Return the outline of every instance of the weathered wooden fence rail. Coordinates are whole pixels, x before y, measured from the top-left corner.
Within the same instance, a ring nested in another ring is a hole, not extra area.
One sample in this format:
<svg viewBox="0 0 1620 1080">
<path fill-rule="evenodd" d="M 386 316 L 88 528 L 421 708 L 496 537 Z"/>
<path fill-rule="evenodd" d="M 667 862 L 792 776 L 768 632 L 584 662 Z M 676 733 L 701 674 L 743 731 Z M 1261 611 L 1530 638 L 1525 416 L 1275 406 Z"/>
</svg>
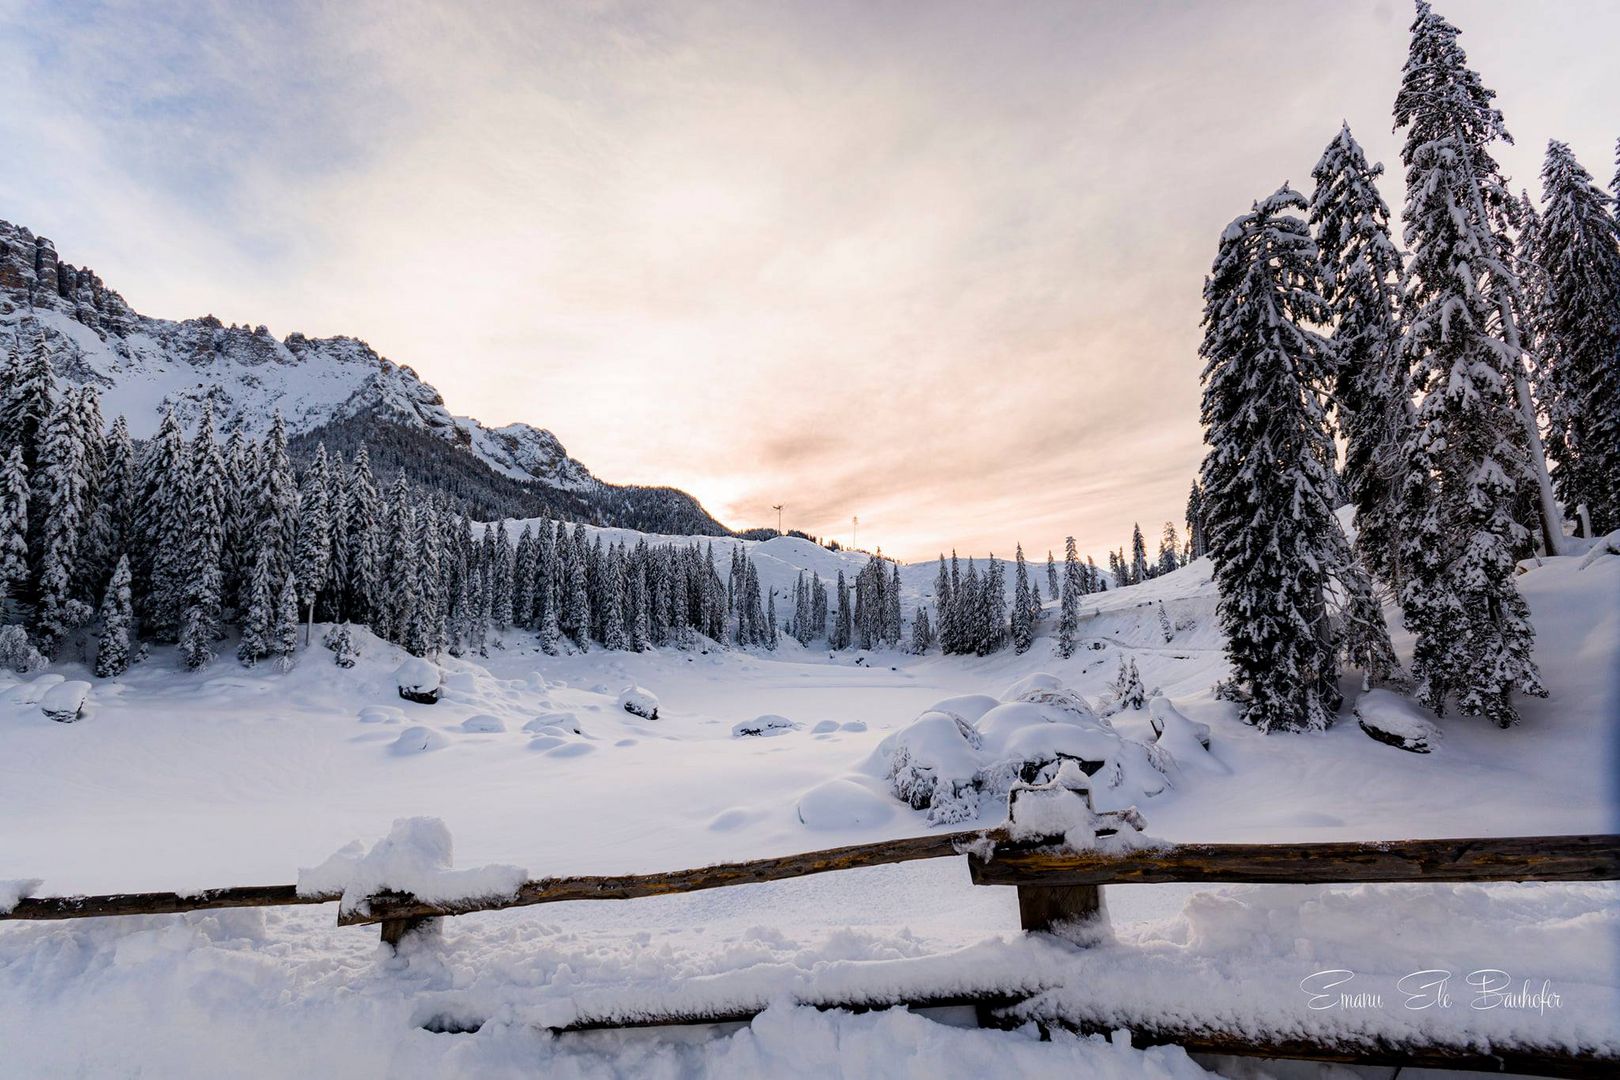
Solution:
<svg viewBox="0 0 1620 1080">
<path fill-rule="evenodd" d="M 1016 886 L 1023 929 L 1060 931 L 1082 945 L 1088 940 L 1088 925 L 1105 921 L 1101 886 L 1128 883 L 1355 883 L 1412 881 L 1543 882 L 1620 880 L 1620 834 L 1277 844 L 1178 844 L 1076 851 L 1046 841 L 1014 841 L 1007 828 L 928 835 L 663 873 L 549 878 L 527 882 L 512 895 L 435 904 L 402 894 L 375 894 L 339 916 L 339 925 L 381 924 L 382 939 L 392 944 L 425 919 L 557 902 L 639 898 L 790 879 L 807 875 L 946 857 L 966 857 L 973 884 Z M 1334 1043 L 1297 1039 L 1277 1041 L 1207 1027 L 1132 1028 L 1137 1044 L 1173 1042 L 1197 1052 L 1512 1072 L 1565 1077 L 1620 1076 L 1620 1059 L 1530 1046 L 1485 1053 L 1476 1047 Z M 138 893 L 22 899 L 0 921 L 171 914 L 210 909 L 321 904 L 340 900 L 338 894 L 299 894 L 293 884 L 212 889 L 191 893 Z M 983 1023 L 995 1024 L 1011 1003 L 1002 996 L 971 1000 L 861 1002 L 860 1010 L 895 1005 L 973 1004 Z M 633 1021 L 638 1025 L 746 1020 L 758 1010 L 718 1016 L 680 1014 Z M 1050 1021 L 1082 1031 L 1109 1029 L 1105 1008 L 1095 1017 Z M 561 1031 L 631 1024 L 607 1017 L 576 1022 Z"/>
</svg>

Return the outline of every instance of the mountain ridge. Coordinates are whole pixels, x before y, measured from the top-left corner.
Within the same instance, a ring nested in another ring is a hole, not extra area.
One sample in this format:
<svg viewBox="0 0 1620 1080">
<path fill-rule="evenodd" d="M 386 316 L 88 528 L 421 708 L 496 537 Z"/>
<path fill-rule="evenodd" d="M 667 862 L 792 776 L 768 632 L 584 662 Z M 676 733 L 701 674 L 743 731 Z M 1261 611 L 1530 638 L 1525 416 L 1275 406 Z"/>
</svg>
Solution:
<svg viewBox="0 0 1620 1080">
<path fill-rule="evenodd" d="M 209 403 L 219 428 L 260 435 L 280 410 L 295 448 L 326 440 L 351 449 L 361 441 L 411 447 L 410 454 L 376 464 L 404 469 L 423 484 L 439 470 L 457 474 L 463 499 L 482 511 L 560 514 L 597 525 L 670 528 L 692 534 L 733 535 L 690 495 L 675 488 L 608 484 L 571 456 L 552 432 L 523 422 L 493 429 L 472 418 L 452 414 L 438 391 L 408 366 L 385 358 L 356 336 L 312 338 L 295 331 L 278 340 L 263 326 L 225 324 L 211 315 L 175 321 L 139 314 L 92 270 L 61 261 L 50 239 L 0 219 L 0 333 L 16 340 L 29 322 L 45 334 L 57 377 L 76 384 L 94 384 L 101 390 L 105 415 L 124 415 L 134 438 L 151 437 L 167 407 L 189 428 Z M 478 464 L 452 460 L 444 455 L 460 455 Z"/>
</svg>

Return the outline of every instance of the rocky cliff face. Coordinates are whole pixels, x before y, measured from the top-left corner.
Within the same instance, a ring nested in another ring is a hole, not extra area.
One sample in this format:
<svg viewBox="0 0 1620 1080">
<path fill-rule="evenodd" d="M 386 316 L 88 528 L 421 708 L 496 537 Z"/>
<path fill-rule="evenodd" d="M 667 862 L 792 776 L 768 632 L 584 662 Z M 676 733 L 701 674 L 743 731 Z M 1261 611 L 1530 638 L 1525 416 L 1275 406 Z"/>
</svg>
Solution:
<svg viewBox="0 0 1620 1080">
<path fill-rule="evenodd" d="M 412 445 L 472 457 L 478 465 L 456 460 L 453 470 L 463 490 L 480 468 L 501 478 L 488 486 L 503 493 L 492 505 L 508 506 L 529 484 L 540 507 L 568 507 L 571 515 L 595 524 L 631 526 L 652 516 L 675 531 L 720 535 L 728 532 L 685 493 L 659 488 L 619 487 L 603 483 L 569 455 L 552 433 L 522 423 L 493 430 L 472 419 L 451 415 L 439 393 L 407 366 L 395 364 L 354 337 L 310 338 L 296 332 L 278 340 L 264 327 L 225 325 L 212 316 L 175 321 L 139 315 L 92 271 L 61 262 L 52 241 L 0 220 L 0 359 L 14 345 L 25 350 L 36 333 L 46 336 L 58 376 L 67 382 L 99 386 L 105 416 L 124 415 L 135 438 L 154 434 L 165 408 L 172 408 L 189 427 L 209 402 L 220 429 L 260 434 L 279 410 L 293 436 L 306 445 L 331 432 L 336 443 L 369 442 L 368 431 L 410 432 Z"/>
</svg>

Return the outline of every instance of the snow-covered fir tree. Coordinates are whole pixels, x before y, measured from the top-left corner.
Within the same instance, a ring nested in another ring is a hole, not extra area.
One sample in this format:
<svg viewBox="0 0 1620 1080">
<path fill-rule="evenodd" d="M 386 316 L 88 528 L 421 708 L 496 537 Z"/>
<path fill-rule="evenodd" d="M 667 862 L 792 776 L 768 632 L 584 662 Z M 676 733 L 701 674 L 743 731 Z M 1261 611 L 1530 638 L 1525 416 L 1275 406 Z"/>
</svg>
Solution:
<svg viewBox="0 0 1620 1080">
<path fill-rule="evenodd" d="M 1402 158 L 1406 168 L 1405 240 L 1411 253 L 1402 303 L 1410 324 L 1407 346 L 1415 387 L 1422 396 L 1416 433 L 1409 442 L 1404 482 L 1401 607 L 1415 638 L 1413 665 L 1419 701 L 1440 713 L 1453 693 L 1464 715 L 1484 715 L 1503 727 L 1518 721 L 1512 693 L 1545 694 L 1532 654 L 1533 636 L 1528 610 L 1513 581 L 1515 555 L 1527 547 L 1528 534 L 1514 513 L 1519 493 L 1538 483 L 1534 441 L 1526 439 L 1515 394 L 1522 357 L 1512 311 L 1517 285 L 1501 230 L 1511 203 L 1488 151 L 1489 142 L 1506 136 L 1501 115 L 1491 104 L 1494 95 L 1468 67 L 1454 28 L 1421 1 L 1395 110 L 1396 124 L 1407 129 Z M 1555 548 L 1556 518 L 1542 513 L 1547 546 Z"/>
<path fill-rule="evenodd" d="M 133 562 L 136 609 L 142 620 L 142 634 L 162 640 L 173 640 L 184 608 L 183 563 L 186 544 L 186 511 L 189 500 L 188 459 L 179 422 L 172 409 L 166 409 L 155 437 L 148 445 L 141 466 L 141 490 L 136 531 L 140 539 L 141 557 Z"/>
<path fill-rule="evenodd" d="M 82 532 L 85 526 L 85 502 L 88 472 L 74 394 L 60 394 L 42 433 L 29 504 L 30 524 L 37 524 L 39 558 L 35 642 L 43 656 L 54 658 L 67 634 L 83 620 L 76 617 L 71 606 Z"/>
<path fill-rule="evenodd" d="M 278 670 L 284 673 L 288 672 L 296 665 L 299 633 L 299 610 L 296 580 L 290 573 L 283 584 L 276 601 L 273 645 Z"/>
<path fill-rule="evenodd" d="M 1201 487 L 1195 479 L 1191 486 L 1185 513 L 1188 536 L 1189 555 L 1191 559 L 1203 558 L 1207 553 L 1207 546 Z"/>
<path fill-rule="evenodd" d="M 911 650 L 913 654 L 920 655 L 925 654 L 931 647 L 934 641 L 934 634 L 932 625 L 930 621 L 927 608 L 919 606 L 913 619 L 912 629 Z"/>
<path fill-rule="evenodd" d="M 205 404 L 197 433 L 190 446 L 188 498 L 185 520 L 186 548 L 182 567 L 184 594 L 179 642 L 182 662 L 188 670 L 198 670 L 208 665 L 215 657 L 215 643 L 221 634 L 223 581 L 222 562 L 225 537 L 226 475 L 224 462 L 214 435 L 211 407 Z"/>
<path fill-rule="evenodd" d="M 274 646 L 275 611 L 276 595 L 270 573 L 268 552 L 261 547 L 254 566 L 246 593 L 247 598 L 241 618 L 241 633 L 237 653 L 238 659 L 247 667 L 255 667 L 258 662 L 271 654 Z"/>
<path fill-rule="evenodd" d="M 0 382 L 0 450 L 8 454 L 13 448 L 20 448 L 25 469 L 30 477 L 36 473 L 44 431 L 58 396 L 49 350 L 42 328 L 32 320 L 27 320 L 18 334 L 18 339 L 29 338 L 30 344 L 26 352 L 19 354 L 13 345 Z"/>
<path fill-rule="evenodd" d="M 1005 564 L 992 554 L 989 559 L 982 589 L 981 611 L 977 649 L 978 655 L 986 655 L 1003 647 L 1006 641 L 1008 618 L 1005 585 Z"/>
<path fill-rule="evenodd" d="M 1139 710 L 1144 708 L 1147 696 L 1134 658 L 1127 660 L 1123 655 L 1119 657 L 1116 677 L 1111 687 L 1111 698 L 1119 709 L 1128 708 Z"/>
<path fill-rule="evenodd" d="M 1399 497 L 1404 473 L 1403 449 L 1411 437 L 1415 420 L 1400 300 L 1402 260 L 1390 233 L 1389 211 L 1375 184 L 1384 167 L 1369 162 L 1346 124 L 1325 150 L 1312 174 L 1316 182 L 1309 209 L 1323 265 L 1323 288 L 1333 326 L 1333 402 L 1339 431 L 1346 443 L 1342 477 L 1356 516 L 1358 553 L 1375 576 L 1394 587 L 1400 586 L 1401 510 Z"/>
<path fill-rule="evenodd" d="M 380 566 L 379 529 L 382 516 L 378 489 L 371 470 L 367 448 L 363 443 L 357 450 L 349 472 L 347 488 L 347 512 L 345 524 L 347 557 L 344 577 L 342 581 L 343 601 L 342 609 L 346 617 L 361 623 L 368 623 L 376 616 Z"/>
<path fill-rule="evenodd" d="M 1620 528 L 1620 253 L 1613 199 L 1596 184 L 1565 143 L 1551 141 L 1542 172 L 1544 211 L 1535 229 L 1531 258 L 1536 266 L 1538 286 L 1531 299 L 1541 402 L 1549 423 L 1548 449 L 1556 464 L 1553 476 L 1557 493 L 1569 510 L 1584 504 L 1595 536 Z"/>
<path fill-rule="evenodd" d="M 1138 584 L 1148 579 L 1152 574 L 1147 560 L 1145 542 L 1139 524 L 1134 524 L 1131 545 L 1131 558 L 1129 566 L 1130 584 Z"/>
<path fill-rule="evenodd" d="M 0 618 L 15 618 L 13 610 L 21 604 L 20 596 L 28 579 L 28 516 L 29 484 L 21 446 L 12 445 L 0 471 Z"/>
<path fill-rule="evenodd" d="M 294 576 L 299 494 L 295 476 L 287 450 L 287 438 L 284 420 L 278 410 L 274 417 L 260 455 L 262 475 L 258 493 L 257 532 L 260 548 L 266 553 L 272 578 L 278 588 L 288 578 Z"/>
<path fill-rule="evenodd" d="M 293 568 L 300 598 L 309 624 L 313 627 L 315 603 L 320 593 L 328 587 L 332 559 L 331 491 L 333 487 L 325 445 L 317 445 L 312 461 L 306 471 L 300 488 Z"/>
<path fill-rule="evenodd" d="M 1229 689 L 1240 702 L 1242 718 L 1264 731 L 1325 729 L 1340 704 L 1335 653 L 1327 628 L 1326 586 L 1337 523 L 1332 512 L 1331 442 L 1317 393 L 1331 371 L 1327 345 L 1309 326 L 1326 323 L 1316 247 L 1304 220 L 1293 213 L 1306 208 L 1305 198 L 1285 185 L 1226 227 L 1205 290 L 1202 418 L 1209 450 L 1202 467 L 1206 527 L 1232 679 Z"/>
<path fill-rule="evenodd" d="M 96 491 L 90 522 L 81 546 L 81 576 L 86 594 L 94 596 L 101 591 L 118 558 L 123 557 L 140 543 L 135 529 L 139 498 L 139 478 L 136 457 L 124 417 L 118 416 L 104 439 L 100 478 L 94 486 Z"/>
<path fill-rule="evenodd" d="M 1080 596 L 1083 590 L 1082 576 L 1074 537 L 1070 536 L 1065 538 L 1065 553 L 1064 576 L 1061 593 L 1057 651 L 1059 656 L 1066 659 L 1072 657 L 1076 647 L 1078 631 Z"/>
<path fill-rule="evenodd" d="M 1011 615 L 1010 634 L 1015 654 L 1027 652 L 1032 642 L 1032 598 L 1027 570 L 1022 548 L 1020 543 L 1015 551 L 1014 597 Z"/>
<path fill-rule="evenodd" d="M 828 639 L 829 647 L 836 650 L 846 649 L 850 646 L 853 636 L 853 623 L 849 593 L 842 569 L 840 569 L 837 576 L 835 591 L 838 607 Z"/>
<path fill-rule="evenodd" d="M 1058 574 L 1053 552 L 1049 549 L 1046 565 L 1046 575 L 1049 595 L 1055 598 L 1060 594 L 1060 588 Z"/>
<path fill-rule="evenodd" d="M 533 626 L 535 543 L 530 523 L 524 522 L 514 553 L 512 568 L 512 587 L 511 618 L 514 625 L 527 628 Z"/>
<path fill-rule="evenodd" d="M 120 555 L 101 603 L 99 614 L 101 626 L 95 663 L 95 673 L 98 678 L 115 678 L 125 673 L 129 665 L 129 652 L 132 621 L 131 592 L 131 575 L 127 556 Z"/>
<path fill-rule="evenodd" d="M 1157 574 L 1161 575 L 1172 572 L 1180 565 L 1179 545 L 1173 522 L 1166 521 L 1161 538 L 1161 542 L 1157 555 L 1155 567 Z"/>
</svg>

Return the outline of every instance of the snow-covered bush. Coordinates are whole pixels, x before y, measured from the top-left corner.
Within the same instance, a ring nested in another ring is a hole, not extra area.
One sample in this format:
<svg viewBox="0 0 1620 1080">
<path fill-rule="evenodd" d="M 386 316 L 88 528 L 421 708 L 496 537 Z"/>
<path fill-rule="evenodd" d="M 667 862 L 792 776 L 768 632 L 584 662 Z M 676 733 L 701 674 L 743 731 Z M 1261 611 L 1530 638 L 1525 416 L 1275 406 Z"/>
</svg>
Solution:
<svg viewBox="0 0 1620 1080">
<path fill-rule="evenodd" d="M 26 674 L 43 668 L 48 662 L 29 639 L 25 629 L 18 624 L 0 626 L 0 668 L 9 669 L 19 674 Z"/>
<path fill-rule="evenodd" d="M 404 663 L 396 670 L 396 680 L 399 696 L 403 699 L 422 704 L 434 704 L 440 697 L 442 678 L 438 666 L 422 658 L 411 658 Z"/>
<path fill-rule="evenodd" d="M 1372 738 L 1403 750 L 1416 753 L 1429 753 L 1439 737 L 1439 728 L 1413 703 L 1389 690 L 1375 689 L 1362 694 L 1353 708 L 1361 729 Z"/>
<path fill-rule="evenodd" d="M 731 732 L 734 737 L 750 737 L 773 736 L 787 733 L 796 727 L 794 722 L 783 716 L 772 714 L 765 714 L 751 720 L 740 721 L 733 726 Z"/>
<path fill-rule="evenodd" d="M 651 720 L 658 719 L 659 701 L 651 692 L 639 686 L 632 685 L 624 688 L 619 694 L 617 700 L 618 706 L 626 712 Z"/>
<path fill-rule="evenodd" d="M 1128 660 L 1121 654 L 1117 673 L 1102 710 L 1103 715 L 1110 716 L 1126 708 L 1139 710 L 1144 708 L 1147 700 L 1158 693 L 1149 693 L 1143 686 L 1134 658 Z"/>
<path fill-rule="evenodd" d="M 40 708 L 46 717 L 57 722 L 70 723 L 82 718 L 84 704 L 92 686 L 87 682 L 74 680 L 57 683 L 49 688 L 40 699 Z"/>
<path fill-rule="evenodd" d="M 352 668 L 360 654 L 359 646 L 355 643 L 350 625 L 346 622 L 330 627 L 323 638 L 323 645 L 334 653 L 334 662 L 341 668 Z"/>
<path fill-rule="evenodd" d="M 880 743 L 874 765 L 890 783 L 894 796 L 927 813 L 931 824 L 953 823 L 978 817 L 984 797 L 1000 801 L 1015 784 L 1048 782 L 1066 761 L 1090 775 L 1099 809 L 1116 808 L 1165 790 L 1174 761 L 1162 750 L 1122 738 L 1081 696 L 1045 673 L 1026 677 L 1008 689 L 1008 700 L 1001 701 L 980 695 L 947 699 L 924 711 L 916 720 Z"/>
</svg>

